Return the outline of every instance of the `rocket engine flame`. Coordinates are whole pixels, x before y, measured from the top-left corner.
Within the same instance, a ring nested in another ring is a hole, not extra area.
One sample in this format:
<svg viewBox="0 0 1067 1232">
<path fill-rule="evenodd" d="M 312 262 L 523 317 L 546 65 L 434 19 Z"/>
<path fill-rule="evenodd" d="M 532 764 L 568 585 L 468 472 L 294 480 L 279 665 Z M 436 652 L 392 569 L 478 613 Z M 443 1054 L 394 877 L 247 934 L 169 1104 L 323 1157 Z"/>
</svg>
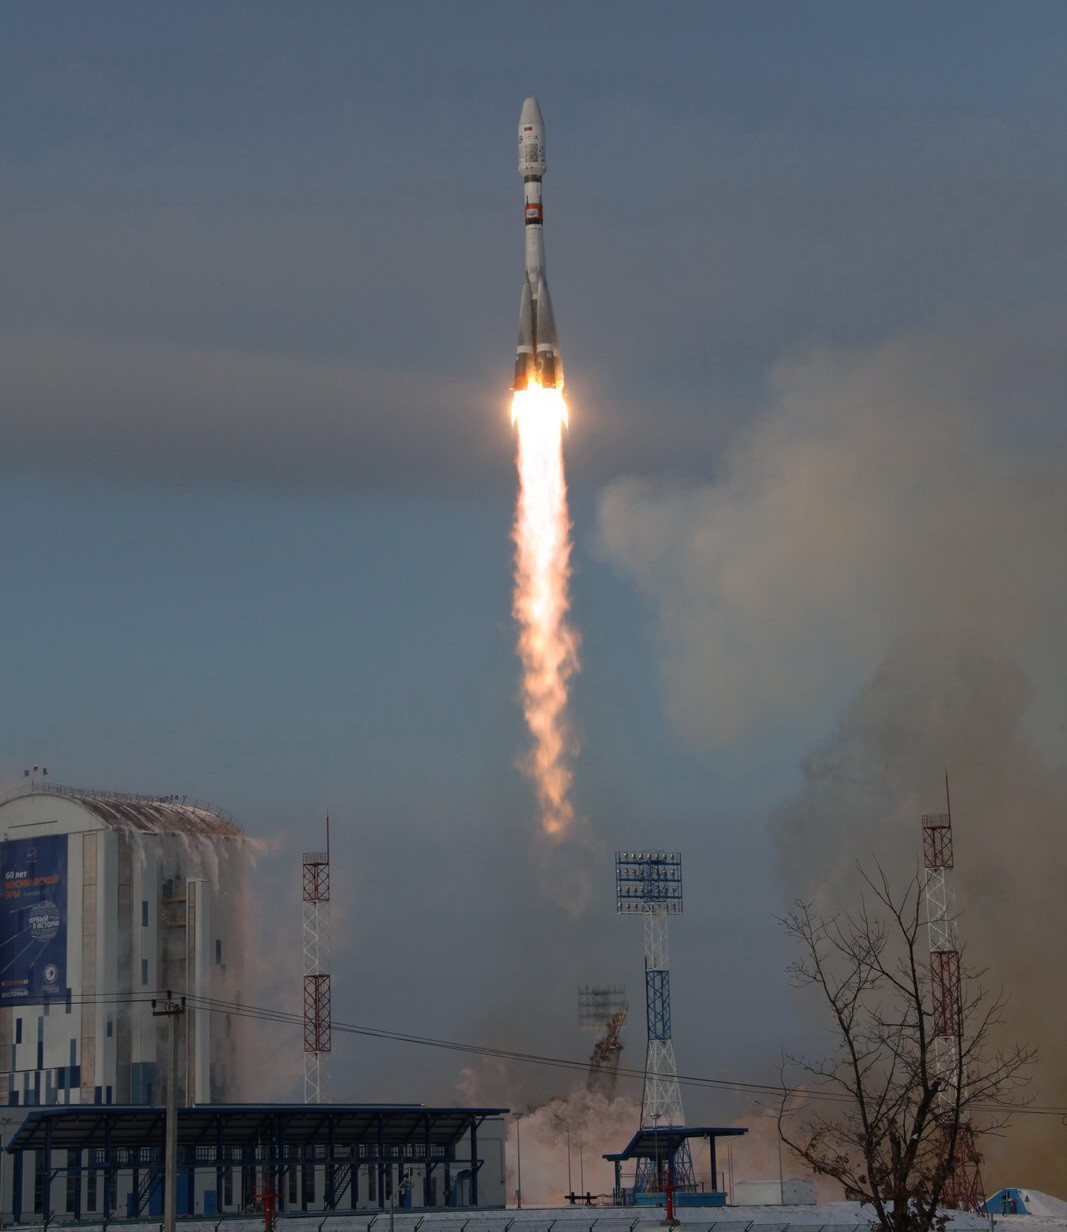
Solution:
<svg viewBox="0 0 1067 1232">
<path fill-rule="evenodd" d="M 568 682 L 579 666 L 577 634 L 569 623 L 570 531 L 562 448 L 563 430 L 567 422 L 567 411 L 561 390 L 533 385 L 514 393 L 511 419 L 516 428 L 519 487 L 514 533 L 516 549 L 513 611 L 519 626 L 518 650 L 523 669 L 522 690 L 523 711 L 534 744 L 521 765 L 537 790 L 543 835 L 552 838 L 565 838 L 576 819 L 571 799 L 573 739 L 567 717 Z"/>
</svg>

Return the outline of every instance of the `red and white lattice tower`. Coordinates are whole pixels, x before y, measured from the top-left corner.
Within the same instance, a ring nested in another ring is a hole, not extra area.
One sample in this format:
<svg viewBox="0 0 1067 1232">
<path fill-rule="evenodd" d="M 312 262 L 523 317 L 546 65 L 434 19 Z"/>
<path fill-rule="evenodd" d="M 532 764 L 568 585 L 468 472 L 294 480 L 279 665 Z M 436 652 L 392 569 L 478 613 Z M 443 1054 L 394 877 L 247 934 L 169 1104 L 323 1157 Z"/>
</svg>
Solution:
<svg viewBox="0 0 1067 1232">
<path fill-rule="evenodd" d="M 304 969 L 303 992 L 304 1012 L 305 1104 L 321 1103 L 324 1081 L 323 1057 L 331 1051 L 331 978 L 329 972 L 329 910 L 330 888 L 329 863 L 329 822 L 327 817 L 325 852 L 303 853 L 303 929 Z"/>
<path fill-rule="evenodd" d="M 946 813 L 922 815 L 926 902 L 929 932 L 931 986 L 934 1041 L 934 1071 L 939 1083 L 939 1105 L 944 1121 L 945 1147 L 947 1151 L 965 1074 L 961 1062 L 962 1032 L 962 983 L 954 885 L 950 795 L 946 776 Z M 943 1191 L 944 1206 L 977 1212 L 983 1196 L 974 1131 L 968 1119 L 961 1116 L 957 1127 L 956 1162 Z"/>
</svg>

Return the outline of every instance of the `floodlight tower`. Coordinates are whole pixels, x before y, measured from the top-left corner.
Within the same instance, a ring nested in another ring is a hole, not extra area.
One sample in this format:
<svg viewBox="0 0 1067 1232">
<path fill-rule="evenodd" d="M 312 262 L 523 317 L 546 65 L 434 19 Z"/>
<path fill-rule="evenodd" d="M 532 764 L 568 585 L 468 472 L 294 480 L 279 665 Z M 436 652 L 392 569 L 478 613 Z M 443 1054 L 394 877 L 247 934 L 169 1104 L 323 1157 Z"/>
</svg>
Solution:
<svg viewBox="0 0 1067 1232">
<path fill-rule="evenodd" d="M 329 870 L 329 821 L 327 816 L 326 827 L 326 852 L 303 853 L 304 1047 L 305 1104 L 321 1102 L 323 1083 L 323 1057 L 331 1051 L 331 978 L 329 972 L 329 955 L 330 945 L 329 922 L 330 879 Z"/>
<path fill-rule="evenodd" d="M 966 1078 L 961 1059 L 962 1037 L 962 981 L 954 887 L 951 807 L 947 774 L 945 780 L 947 813 L 922 815 L 926 907 L 928 919 L 934 1042 L 934 1071 L 939 1081 L 939 1108 L 946 1121 L 942 1131 L 947 1138 L 951 1133 L 951 1122 Z M 957 1129 L 956 1164 L 946 1183 L 942 1201 L 950 1208 L 978 1211 L 983 1192 L 974 1132 L 969 1120 L 961 1117 Z"/>
<path fill-rule="evenodd" d="M 667 916 L 683 913 L 681 854 L 658 851 L 652 852 L 616 852 L 617 911 L 621 914 L 642 914 L 645 918 L 645 951 L 647 1046 L 641 1117 L 641 1129 L 651 1128 L 658 1141 L 660 1131 L 685 1126 L 685 1122 L 671 1034 L 670 989 L 667 931 Z M 657 1156 L 654 1166 L 644 1159 L 639 1163 L 635 1186 L 638 1190 L 662 1188 L 665 1184 L 680 1188 L 694 1185 L 692 1159 L 687 1140 L 664 1135 L 668 1147 L 662 1159 Z M 670 1150 L 670 1142 L 677 1141 L 676 1149 Z M 667 1164 L 664 1177 L 661 1162 Z"/>
</svg>

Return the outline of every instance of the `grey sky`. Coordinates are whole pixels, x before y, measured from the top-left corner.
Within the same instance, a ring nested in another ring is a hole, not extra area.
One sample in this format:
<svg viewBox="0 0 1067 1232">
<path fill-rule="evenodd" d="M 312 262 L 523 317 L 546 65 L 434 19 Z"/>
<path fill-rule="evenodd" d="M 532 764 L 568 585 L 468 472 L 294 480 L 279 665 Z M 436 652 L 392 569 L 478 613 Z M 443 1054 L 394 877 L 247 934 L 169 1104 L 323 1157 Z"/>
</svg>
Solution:
<svg viewBox="0 0 1067 1232">
<path fill-rule="evenodd" d="M 687 911 L 672 932 L 678 1065 L 688 1072 L 762 1078 L 807 1026 L 791 1006 L 774 919 L 803 879 L 790 875 L 785 818 L 829 819 L 809 850 L 830 865 L 918 850 L 918 812 L 938 807 L 944 763 L 974 766 L 980 732 L 950 740 L 931 722 L 928 756 L 884 807 L 901 825 L 849 829 L 853 798 L 825 780 L 811 809 L 811 753 L 833 746 L 894 670 L 932 707 L 944 680 L 902 664 L 902 644 L 922 659 L 958 622 L 992 663 L 990 711 L 1010 711 L 1026 763 L 1054 782 L 1064 766 L 1063 520 L 1067 17 L 1060 5 L 625 2 L 392 4 L 39 5 L 0 6 L 0 512 L 5 530 L 0 776 L 10 785 L 43 759 L 59 781 L 199 795 L 229 809 L 274 849 L 258 861 L 267 969 L 257 994 L 298 1005 L 298 852 L 328 808 L 336 826 L 335 1009 L 344 1020 L 573 1056 L 588 1048 L 574 1021 L 577 983 L 622 981 L 640 1006 L 640 931 L 613 917 L 611 856 L 616 847 L 677 847 L 686 859 Z M 539 97 L 547 125 L 546 251 L 572 406 L 567 452 L 575 541 L 574 616 L 584 647 L 575 693 L 577 799 L 599 846 L 578 855 L 596 891 L 579 921 L 544 894 L 535 874 L 534 801 L 515 764 L 524 749 L 510 604 L 513 462 L 507 408 L 522 252 L 514 124 L 529 94 Z M 451 1058 L 340 1037 L 337 1095 L 412 1099 L 456 1089 Z M 498 1079 L 508 1100 L 540 1097 L 568 1076 L 520 1071 Z M 980 824 L 969 848 L 979 869 L 1001 857 L 997 828 Z M 983 913 L 1019 913 L 1025 890 L 993 895 L 973 878 Z M 693 1092 L 693 1119 L 747 1113 L 724 1097 Z M 640 1057 L 641 1014 L 635 1007 L 626 1061 Z M 1016 843 L 1051 842 L 1020 815 Z M 961 829 L 979 788 L 960 782 Z M 1048 1174 L 986 1178 L 1053 1187 Z M 878 764 L 878 725 L 860 777 Z M 1062 876 L 1059 846 L 1042 866 Z"/>
</svg>

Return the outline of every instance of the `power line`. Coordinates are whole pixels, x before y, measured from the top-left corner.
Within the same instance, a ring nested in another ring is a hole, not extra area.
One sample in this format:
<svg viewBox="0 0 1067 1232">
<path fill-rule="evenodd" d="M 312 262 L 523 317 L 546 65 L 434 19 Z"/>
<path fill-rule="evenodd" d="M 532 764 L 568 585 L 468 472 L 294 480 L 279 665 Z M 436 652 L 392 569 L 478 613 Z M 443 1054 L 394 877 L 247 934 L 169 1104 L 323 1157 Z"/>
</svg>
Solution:
<svg viewBox="0 0 1067 1232">
<path fill-rule="evenodd" d="M 331 1020 L 331 1030 L 338 1033 L 519 1063 L 586 1073 L 589 1061 L 424 1036 L 411 1033 Z M 848 1095 L 827 1091 L 791 1088 L 778 1084 L 750 1082 L 680 1074 L 677 1080 L 686 1086 L 773 1097 L 777 1100 L 798 1097 L 808 1100 L 842 1103 L 852 1102 Z M 303 1015 L 282 1010 L 211 998 L 188 996 L 187 1001 L 190 1008 L 294 1028 L 303 1028 Z M 1067 1118 L 1067 1107 L 1030 1104 L 1022 1105 L 975 1105 L 1003 1112 L 1007 1107 L 1015 1114 Z M 106 994 L 86 994 L 71 998 L 71 1004 L 150 1004 L 151 995 L 121 996 Z M 619 1075 L 642 1081 L 644 1071 L 620 1066 Z"/>
</svg>

